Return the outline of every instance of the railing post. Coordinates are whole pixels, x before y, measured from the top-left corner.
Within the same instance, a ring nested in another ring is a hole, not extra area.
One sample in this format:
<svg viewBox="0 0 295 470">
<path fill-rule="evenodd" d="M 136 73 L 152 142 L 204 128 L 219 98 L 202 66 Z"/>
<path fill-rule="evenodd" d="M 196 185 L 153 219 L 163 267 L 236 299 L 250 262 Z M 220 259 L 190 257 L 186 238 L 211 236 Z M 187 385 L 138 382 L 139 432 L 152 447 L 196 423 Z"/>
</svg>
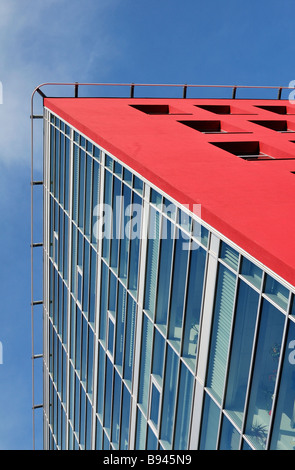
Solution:
<svg viewBox="0 0 295 470">
<path fill-rule="evenodd" d="M 281 98 L 282 90 L 281 86 L 278 91 L 278 94 L 277 99 L 280 100 Z"/>
<path fill-rule="evenodd" d="M 78 98 L 78 88 L 79 86 L 77 81 L 75 84 L 75 89 L 74 94 L 75 98 Z"/>
</svg>

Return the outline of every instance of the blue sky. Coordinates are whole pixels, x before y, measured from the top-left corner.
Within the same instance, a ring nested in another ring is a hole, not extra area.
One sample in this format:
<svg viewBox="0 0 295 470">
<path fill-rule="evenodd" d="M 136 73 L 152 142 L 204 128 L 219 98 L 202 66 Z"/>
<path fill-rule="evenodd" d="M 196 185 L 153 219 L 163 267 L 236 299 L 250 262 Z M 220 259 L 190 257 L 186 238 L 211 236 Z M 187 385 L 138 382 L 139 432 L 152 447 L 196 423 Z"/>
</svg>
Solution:
<svg viewBox="0 0 295 470">
<path fill-rule="evenodd" d="M 1 300 L 0 337 L 3 347 L 3 362 L 0 366 L 0 449 L 32 449 L 31 384 L 30 266 L 30 100 L 33 89 L 42 82 L 170 83 L 287 86 L 291 80 L 295 80 L 294 59 L 294 23 L 295 5 L 293 0 L 223 0 L 181 0 L 43 0 L 0 0 L 0 80 L 3 85 L 3 102 L 0 106 L 0 211 L 1 218 L 0 271 Z M 37 448 L 42 445 L 38 432 L 36 442 Z"/>
</svg>

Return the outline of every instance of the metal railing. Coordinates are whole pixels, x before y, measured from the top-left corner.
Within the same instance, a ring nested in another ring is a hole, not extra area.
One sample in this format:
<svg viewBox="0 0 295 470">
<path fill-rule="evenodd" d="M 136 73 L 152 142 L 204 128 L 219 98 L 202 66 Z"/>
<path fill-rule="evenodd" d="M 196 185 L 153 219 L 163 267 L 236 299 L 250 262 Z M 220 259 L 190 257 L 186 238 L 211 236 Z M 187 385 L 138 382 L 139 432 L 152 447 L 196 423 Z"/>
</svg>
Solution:
<svg viewBox="0 0 295 470">
<path fill-rule="evenodd" d="M 47 87 L 73 87 L 73 92 L 72 97 L 77 98 L 81 96 L 79 92 L 84 88 L 89 87 L 106 89 L 107 87 L 119 89 L 129 90 L 129 96 L 123 95 L 122 97 L 138 98 L 142 98 L 146 97 L 145 93 L 136 95 L 140 89 L 141 90 L 160 88 L 161 90 L 166 89 L 173 89 L 180 90 L 180 96 L 177 98 L 188 98 L 188 93 L 193 90 L 194 92 L 203 90 L 225 90 L 230 92 L 228 98 L 235 99 L 239 98 L 238 93 L 242 90 L 252 91 L 255 90 L 259 92 L 263 91 L 273 91 L 277 94 L 271 99 L 281 99 L 283 91 L 294 89 L 294 87 L 286 86 L 263 86 L 255 85 L 251 86 L 243 85 L 206 85 L 184 84 L 160 84 L 128 83 L 92 83 L 66 82 L 64 83 L 52 82 L 50 83 L 44 83 L 40 85 L 34 90 L 33 95 L 37 92 L 44 98 L 47 97 L 58 97 L 55 95 L 47 95 L 43 89 Z M 104 94 L 98 94 L 97 97 L 104 97 Z M 200 96 L 192 96 L 192 98 L 197 98 Z M 113 97 L 121 97 L 116 95 Z M 256 99 L 260 99 L 257 95 Z M 217 99 L 219 97 L 213 96 Z"/>
</svg>

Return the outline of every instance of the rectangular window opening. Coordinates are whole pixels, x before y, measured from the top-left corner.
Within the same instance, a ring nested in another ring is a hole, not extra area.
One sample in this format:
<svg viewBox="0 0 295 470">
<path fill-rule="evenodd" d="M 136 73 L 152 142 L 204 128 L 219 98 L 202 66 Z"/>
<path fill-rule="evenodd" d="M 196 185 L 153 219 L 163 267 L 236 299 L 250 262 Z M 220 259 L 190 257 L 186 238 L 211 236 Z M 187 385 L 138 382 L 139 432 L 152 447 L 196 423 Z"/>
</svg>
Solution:
<svg viewBox="0 0 295 470">
<path fill-rule="evenodd" d="M 294 124 L 290 123 L 289 123 L 285 120 L 257 120 L 253 121 L 249 121 L 251 122 L 272 130 L 282 133 L 293 133 L 295 132 L 295 128 Z"/>
<path fill-rule="evenodd" d="M 244 160 L 248 161 L 267 160 L 271 159 L 275 159 L 275 157 L 271 156 L 265 152 L 261 151 L 261 146 L 259 142 L 255 141 L 247 141 L 243 142 L 211 142 L 211 144 L 236 156 Z"/>
</svg>

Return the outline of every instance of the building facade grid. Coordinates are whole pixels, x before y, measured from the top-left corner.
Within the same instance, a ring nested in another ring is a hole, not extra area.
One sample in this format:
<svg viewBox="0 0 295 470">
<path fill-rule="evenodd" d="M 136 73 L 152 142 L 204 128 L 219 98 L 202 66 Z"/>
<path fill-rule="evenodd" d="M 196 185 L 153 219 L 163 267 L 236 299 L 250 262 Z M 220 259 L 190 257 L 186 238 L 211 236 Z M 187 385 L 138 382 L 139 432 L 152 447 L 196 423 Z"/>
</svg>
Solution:
<svg viewBox="0 0 295 470">
<path fill-rule="evenodd" d="M 50 449 L 249 449 L 292 449 L 295 444 L 293 387 L 294 312 L 292 287 L 205 224 L 197 216 L 152 185 L 102 148 L 45 108 L 44 115 L 44 322 L 44 446 Z M 97 211 L 100 203 L 111 209 L 102 219 Z"/>
</svg>

